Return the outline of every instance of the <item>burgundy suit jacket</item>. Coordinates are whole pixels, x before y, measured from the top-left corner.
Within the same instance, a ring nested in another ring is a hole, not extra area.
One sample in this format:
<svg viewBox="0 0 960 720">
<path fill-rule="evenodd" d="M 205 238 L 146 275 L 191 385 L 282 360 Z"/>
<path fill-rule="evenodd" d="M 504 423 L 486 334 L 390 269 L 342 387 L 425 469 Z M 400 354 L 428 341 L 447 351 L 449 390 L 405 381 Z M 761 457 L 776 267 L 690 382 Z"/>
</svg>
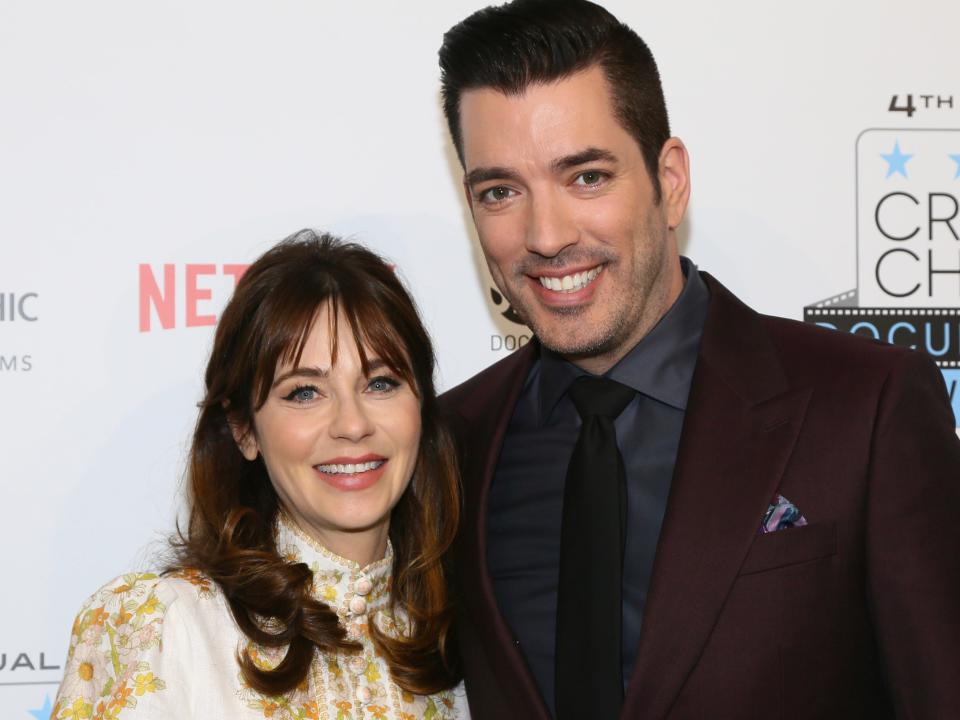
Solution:
<svg viewBox="0 0 960 720">
<path fill-rule="evenodd" d="M 676 467 L 657 551 L 635 668 L 623 706 L 622 718 L 685 720 L 856 718 L 960 718 L 960 447 L 942 376 L 925 354 L 754 312 L 707 274 L 711 300 L 685 418 Z M 456 558 L 461 608 L 458 639 L 472 714 L 478 720 L 549 717 L 523 657 L 495 601 L 486 560 L 486 502 L 507 425 L 537 348 L 528 345 L 442 396 L 461 449 L 465 510 Z M 794 503 L 810 524 L 763 535 L 757 533 L 766 508 L 777 493 Z"/>
</svg>

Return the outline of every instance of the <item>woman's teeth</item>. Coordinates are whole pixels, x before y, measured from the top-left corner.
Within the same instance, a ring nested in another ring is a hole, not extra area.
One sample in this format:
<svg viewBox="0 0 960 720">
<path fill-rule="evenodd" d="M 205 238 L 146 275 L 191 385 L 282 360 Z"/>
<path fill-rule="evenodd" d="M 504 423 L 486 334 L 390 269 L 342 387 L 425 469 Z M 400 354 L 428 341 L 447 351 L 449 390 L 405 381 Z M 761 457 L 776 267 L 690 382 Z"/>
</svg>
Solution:
<svg viewBox="0 0 960 720">
<path fill-rule="evenodd" d="M 557 292 L 566 293 L 575 292 L 583 288 L 593 281 L 601 271 L 601 267 L 598 266 L 587 271 L 561 277 L 546 277 L 542 276 L 538 278 L 542 286 L 550 290 Z"/>
<path fill-rule="evenodd" d="M 385 460 L 378 460 L 364 463 L 354 464 L 329 464 L 316 466 L 319 471 L 328 474 L 346 474 L 351 475 L 366 472 L 378 468 L 384 464 Z"/>
</svg>

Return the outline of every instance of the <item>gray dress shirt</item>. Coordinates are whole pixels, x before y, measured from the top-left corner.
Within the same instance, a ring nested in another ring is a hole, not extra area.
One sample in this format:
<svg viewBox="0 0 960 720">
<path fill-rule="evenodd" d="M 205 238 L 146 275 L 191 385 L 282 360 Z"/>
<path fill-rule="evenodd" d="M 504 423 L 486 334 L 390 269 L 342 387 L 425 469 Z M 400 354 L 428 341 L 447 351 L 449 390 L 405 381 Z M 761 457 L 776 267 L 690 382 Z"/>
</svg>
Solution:
<svg viewBox="0 0 960 720">
<path fill-rule="evenodd" d="M 549 710 L 554 715 L 554 650 L 563 494 L 567 466 L 579 432 L 581 419 L 566 392 L 575 378 L 587 373 L 541 346 L 540 356 L 530 370 L 511 419 L 491 487 L 488 508 L 488 565 L 497 602 L 524 655 Z M 656 326 L 605 375 L 636 390 L 636 395 L 614 424 L 626 471 L 628 506 L 623 586 L 622 663 L 624 688 L 629 681 L 637 651 L 652 566 L 674 468 L 687 403 L 710 295 L 694 264 L 684 257 L 680 261 L 686 280 L 679 298 Z"/>
</svg>

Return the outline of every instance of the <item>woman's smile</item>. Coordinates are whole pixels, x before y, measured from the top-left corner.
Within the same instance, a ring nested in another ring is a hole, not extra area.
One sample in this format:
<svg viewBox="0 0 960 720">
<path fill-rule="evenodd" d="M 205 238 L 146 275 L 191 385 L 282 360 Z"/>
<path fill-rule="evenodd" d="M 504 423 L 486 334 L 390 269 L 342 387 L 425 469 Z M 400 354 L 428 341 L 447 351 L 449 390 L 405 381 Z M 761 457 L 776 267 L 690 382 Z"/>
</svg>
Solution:
<svg viewBox="0 0 960 720">
<path fill-rule="evenodd" d="M 383 475 L 389 459 L 371 453 L 358 457 L 338 457 L 326 460 L 313 466 L 320 478 L 325 482 L 337 489 L 347 491 L 355 491 L 367 489 L 376 483 Z"/>
</svg>

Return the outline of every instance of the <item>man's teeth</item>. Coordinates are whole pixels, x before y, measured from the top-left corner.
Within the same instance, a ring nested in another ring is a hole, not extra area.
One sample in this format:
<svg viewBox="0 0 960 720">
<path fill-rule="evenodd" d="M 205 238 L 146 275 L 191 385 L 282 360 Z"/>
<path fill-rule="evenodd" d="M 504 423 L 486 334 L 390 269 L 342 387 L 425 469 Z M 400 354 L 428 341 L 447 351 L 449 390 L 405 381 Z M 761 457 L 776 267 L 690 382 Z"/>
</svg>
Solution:
<svg viewBox="0 0 960 720">
<path fill-rule="evenodd" d="M 602 267 L 598 266 L 590 270 L 565 276 L 560 278 L 554 277 L 546 277 L 542 276 L 538 278 L 542 286 L 548 289 L 556 292 L 567 293 L 578 291 L 594 280 L 600 272 Z"/>
<path fill-rule="evenodd" d="M 364 463 L 354 464 L 323 464 L 316 466 L 321 472 L 328 474 L 346 474 L 351 475 L 366 472 L 380 467 L 386 461 L 382 460 L 377 460 Z"/>
</svg>

